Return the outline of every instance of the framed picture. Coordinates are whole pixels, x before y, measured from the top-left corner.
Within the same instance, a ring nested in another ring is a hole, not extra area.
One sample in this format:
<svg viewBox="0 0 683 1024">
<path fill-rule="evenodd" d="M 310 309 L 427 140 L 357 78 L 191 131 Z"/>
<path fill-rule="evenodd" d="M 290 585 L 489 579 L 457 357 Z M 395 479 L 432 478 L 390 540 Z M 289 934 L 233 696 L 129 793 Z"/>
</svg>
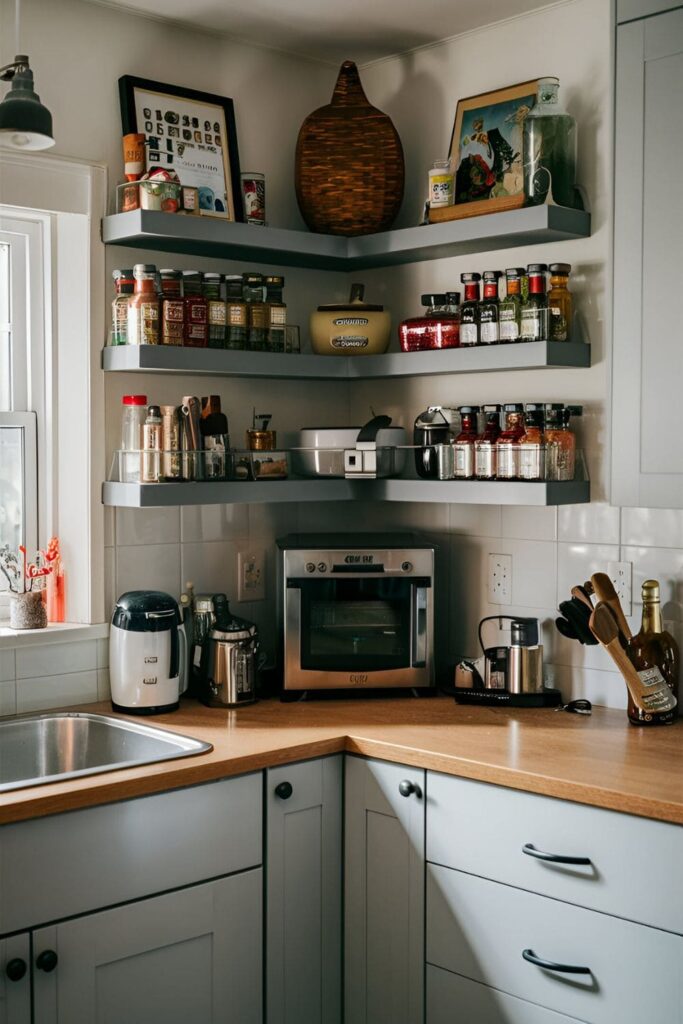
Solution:
<svg viewBox="0 0 683 1024">
<path fill-rule="evenodd" d="M 458 101 L 450 148 L 451 166 L 455 174 L 455 204 L 473 204 L 464 215 L 521 207 L 524 203 L 523 160 L 522 154 L 524 120 L 537 98 L 537 79 Z"/>
<path fill-rule="evenodd" d="M 119 78 L 119 88 L 123 134 L 138 132 L 146 135 L 146 170 L 162 168 L 175 171 L 182 185 L 197 188 L 200 214 L 225 218 L 231 221 L 243 221 L 239 160 L 233 101 L 228 98 L 130 76 Z"/>
</svg>

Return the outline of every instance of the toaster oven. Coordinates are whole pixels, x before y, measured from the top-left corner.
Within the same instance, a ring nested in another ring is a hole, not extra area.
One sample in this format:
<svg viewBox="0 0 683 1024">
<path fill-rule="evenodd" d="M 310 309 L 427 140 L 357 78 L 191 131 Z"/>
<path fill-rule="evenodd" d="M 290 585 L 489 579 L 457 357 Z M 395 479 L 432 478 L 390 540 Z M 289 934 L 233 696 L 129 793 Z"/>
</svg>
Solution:
<svg viewBox="0 0 683 1024">
<path fill-rule="evenodd" d="M 302 534 L 279 539 L 278 615 L 280 638 L 280 664 L 285 692 L 338 689 L 417 688 L 434 687 L 434 546 L 413 534 L 378 534 L 366 535 Z"/>
</svg>

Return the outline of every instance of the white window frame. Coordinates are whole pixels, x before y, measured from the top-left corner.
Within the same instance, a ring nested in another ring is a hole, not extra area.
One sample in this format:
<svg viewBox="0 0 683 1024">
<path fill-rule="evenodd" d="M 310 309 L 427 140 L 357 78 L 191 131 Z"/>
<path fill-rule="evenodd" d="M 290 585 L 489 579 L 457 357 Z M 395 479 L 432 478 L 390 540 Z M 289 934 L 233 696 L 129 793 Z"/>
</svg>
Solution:
<svg viewBox="0 0 683 1024">
<path fill-rule="evenodd" d="M 20 154 L 0 150 L 0 206 L 13 208 L 13 214 L 35 222 L 42 236 L 46 289 L 32 289 L 31 295 L 43 291 L 45 304 L 42 319 L 46 327 L 44 391 L 44 444 L 38 438 L 40 495 L 45 497 L 45 512 L 40 525 L 41 542 L 54 533 L 60 537 L 67 576 L 67 616 L 72 623 L 101 623 L 104 618 L 104 515 L 101 500 L 101 484 L 104 474 L 104 383 L 100 364 L 104 305 L 104 250 L 100 235 L 100 223 L 106 207 L 106 168 L 43 154 Z"/>
</svg>

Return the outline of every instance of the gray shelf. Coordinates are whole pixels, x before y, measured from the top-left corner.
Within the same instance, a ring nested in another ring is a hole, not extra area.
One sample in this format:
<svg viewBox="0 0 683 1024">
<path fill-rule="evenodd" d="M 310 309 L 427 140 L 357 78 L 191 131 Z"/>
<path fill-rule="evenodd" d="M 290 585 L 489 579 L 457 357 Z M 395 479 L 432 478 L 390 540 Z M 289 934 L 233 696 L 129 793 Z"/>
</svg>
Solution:
<svg viewBox="0 0 683 1024">
<path fill-rule="evenodd" d="M 344 480 L 289 479 L 280 481 L 143 484 L 105 482 L 103 486 L 103 503 L 110 506 L 125 507 L 160 507 L 194 505 L 243 503 L 366 500 L 452 503 L 539 506 L 586 503 L 590 501 L 590 483 L 586 481 L 529 483 L 497 481 L 447 481 L 403 479 L 352 481 Z"/>
<path fill-rule="evenodd" d="M 102 223 L 102 239 L 107 244 L 283 266 L 294 266 L 347 272 L 535 244 L 536 245 L 590 235 L 590 213 L 554 206 L 536 206 L 447 222 L 351 238 L 229 222 L 214 218 L 137 210 L 105 217 Z"/>
<path fill-rule="evenodd" d="M 527 370 L 548 367 L 590 367 L 590 346 L 582 341 L 569 342 L 537 342 L 409 353 L 389 353 L 377 356 L 326 356 L 216 350 L 153 345 L 108 347 L 103 350 L 102 363 L 104 371 L 131 372 L 156 372 L 186 374 L 204 374 L 221 376 L 343 380 L 373 379 L 512 370 Z"/>
</svg>

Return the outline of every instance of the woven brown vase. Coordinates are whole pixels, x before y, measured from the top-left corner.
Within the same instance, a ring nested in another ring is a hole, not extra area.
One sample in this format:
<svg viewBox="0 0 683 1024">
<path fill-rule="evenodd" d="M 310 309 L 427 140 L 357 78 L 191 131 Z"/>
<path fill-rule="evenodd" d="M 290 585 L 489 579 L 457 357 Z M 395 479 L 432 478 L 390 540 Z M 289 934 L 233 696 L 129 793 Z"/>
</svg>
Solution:
<svg viewBox="0 0 683 1024">
<path fill-rule="evenodd" d="M 297 198 L 302 215 L 310 231 L 349 236 L 368 234 L 389 228 L 400 209 L 404 186 L 404 158 L 400 138 L 390 118 L 368 102 L 362 87 L 357 67 L 353 61 L 345 61 L 341 66 L 330 104 L 319 108 L 307 117 L 300 130 L 297 142 L 295 176 Z"/>
</svg>

